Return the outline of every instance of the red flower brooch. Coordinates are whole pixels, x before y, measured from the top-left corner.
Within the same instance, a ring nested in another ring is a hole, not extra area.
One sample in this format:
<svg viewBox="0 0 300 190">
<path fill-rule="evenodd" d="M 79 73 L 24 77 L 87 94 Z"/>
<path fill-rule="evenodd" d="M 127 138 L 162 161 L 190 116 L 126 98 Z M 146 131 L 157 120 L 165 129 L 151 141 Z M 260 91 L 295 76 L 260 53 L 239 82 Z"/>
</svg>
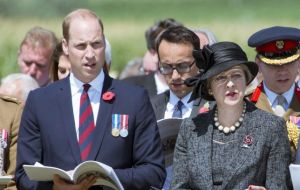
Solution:
<svg viewBox="0 0 300 190">
<path fill-rule="evenodd" d="M 250 135 L 246 135 L 243 140 L 243 144 L 242 147 L 246 148 L 250 148 L 248 147 L 251 146 L 253 143 L 253 137 Z"/>
<path fill-rule="evenodd" d="M 102 99 L 105 101 L 112 101 L 115 97 L 115 93 L 108 91 L 106 92 L 102 95 Z"/>
</svg>

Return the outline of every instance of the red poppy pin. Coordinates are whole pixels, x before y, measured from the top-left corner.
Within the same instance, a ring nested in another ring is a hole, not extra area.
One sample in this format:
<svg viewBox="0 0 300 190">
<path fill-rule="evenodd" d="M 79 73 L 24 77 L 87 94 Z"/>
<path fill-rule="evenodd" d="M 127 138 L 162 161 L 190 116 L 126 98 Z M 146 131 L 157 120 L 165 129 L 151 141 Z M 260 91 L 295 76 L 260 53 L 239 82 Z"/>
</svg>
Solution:
<svg viewBox="0 0 300 190">
<path fill-rule="evenodd" d="M 253 143 L 253 137 L 250 135 L 246 135 L 243 140 L 243 144 L 242 147 L 246 148 L 250 148 L 248 147 L 251 146 Z"/>
<path fill-rule="evenodd" d="M 198 112 L 199 113 L 204 113 L 209 111 L 209 103 L 207 102 L 203 105 L 204 106 L 200 108 Z"/>
<path fill-rule="evenodd" d="M 109 102 L 113 100 L 115 97 L 115 93 L 111 92 L 112 91 L 108 91 L 106 92 L 102 95 L 102 99 L 105 101 Z"/>
</svg>

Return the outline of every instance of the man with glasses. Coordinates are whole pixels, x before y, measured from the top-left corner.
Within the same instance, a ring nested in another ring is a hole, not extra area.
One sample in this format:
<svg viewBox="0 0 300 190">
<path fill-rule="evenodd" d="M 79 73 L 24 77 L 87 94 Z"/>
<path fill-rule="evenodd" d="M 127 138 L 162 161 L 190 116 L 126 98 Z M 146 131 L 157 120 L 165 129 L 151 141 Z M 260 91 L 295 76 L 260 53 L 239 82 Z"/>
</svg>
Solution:
<svg viewBox="0 0 300 190">
<path fill-rule="evenodd" d="M 161 34 L 157 41 L 156 48 L 159 61 L 159 71 L 164 77 L 170 89 L 170 90 L 155 96 L 151 99 L 157 120 L 177 117 L 184 118 L 197 115 L 199 111 L 199 106 L 205 103 L 200 104 L 200 99 L 195 101 L 189 102 L 190 97 L 192 93 L 193 87 L 189 87 L 184 84 L 184 80 L 195 76 L 200 73 L 193 55 L 193 50 L 200 50 L 200 44 L 198 36 L 190 30 L 182 26 L 178 26 L 169 28 Z M 167 178 L 163 189 L 168 189 L 171 181 L 171 167 L 167 167 Z"/>
<path fill-rule="evenodd" d="M 161 35 L 157 41 L 156 48 L 159 60 L 159 71 L 164 77 L 170 89 L 170 90 L 153 97 L 151 100 L 155 111 L 157 120 L 164 118 L 173 118 L 173 113 L 178 107 L 178 102 L 180 106 L 182 111 L 181 116 L 183 118 L 189 117 L 193 111 L 193 115 L 197 115 L 200 102 L 188 102 L 192 93 L 193 87 L 189 87 L 184 84 L 184 81 L 189 78 L 193 77 L 200 73 L 195 63 L 195 60 L 193 56 L 193 50 L 200 50 L 200 44 L 199 39 L 195 33 L 188 29 L 182 26 L 177 27 L 173 27 L 168 29 Z"/>
</svg>

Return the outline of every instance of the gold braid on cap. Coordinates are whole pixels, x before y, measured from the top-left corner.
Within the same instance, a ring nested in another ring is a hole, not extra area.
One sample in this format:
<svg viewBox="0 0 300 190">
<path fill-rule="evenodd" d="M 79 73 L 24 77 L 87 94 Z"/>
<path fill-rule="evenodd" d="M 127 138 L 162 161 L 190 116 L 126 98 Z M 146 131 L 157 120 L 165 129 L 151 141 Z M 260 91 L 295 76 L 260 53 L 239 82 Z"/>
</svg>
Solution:
<svg viewBox="0 0 300 190">
<path fill-rule="evenodd" d="M 266 57 L 262 55 L 258 55 L 259 59 L 265 63 L 275 65 L 281 65 L 286 64 L 292 62 L 296 60 L 300 57 L 300 50 L 298 50 L 296 54 L 293 55 L 286 58 L 278 59 L 271 59 Z"/>
<path fill-rule="evenodd" d="M 294 145 L 297 150 L 298 145 L 298 143 L 299 133 L 300 133 L 298 127 L 295 123 L 288 121 L 286 122 L 287 128 L 289 141 Z"/>
</svg>

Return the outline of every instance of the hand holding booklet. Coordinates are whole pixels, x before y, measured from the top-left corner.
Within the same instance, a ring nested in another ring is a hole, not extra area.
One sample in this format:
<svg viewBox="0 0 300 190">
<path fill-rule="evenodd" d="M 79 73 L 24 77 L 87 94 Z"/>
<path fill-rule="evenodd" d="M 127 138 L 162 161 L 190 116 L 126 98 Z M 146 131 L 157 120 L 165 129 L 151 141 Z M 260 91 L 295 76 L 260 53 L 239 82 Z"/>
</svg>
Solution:
<svg viewBox="0 0 300 190">
<path fill-rule="evenodd" d="M 53 181 L 53 174 L 57 174 L 62 178 L 75 184 L 78 183 L 86 177 L 90 175 L 95 175 L 97 178 L 95 185 L 106 186 L 116 190 L 122 190 L 124 189 L 113 169 L 109 166 L 99 162 L 95 161 L 85 161 L 77 166 L 74 170 L 68 171 L 63 170 L 59 168 L 49 166 L 45 166 L 37 162 L 33 165 L 23 165 L 25 171 L 30 180 L 43 181 Z"/>
</svg>

